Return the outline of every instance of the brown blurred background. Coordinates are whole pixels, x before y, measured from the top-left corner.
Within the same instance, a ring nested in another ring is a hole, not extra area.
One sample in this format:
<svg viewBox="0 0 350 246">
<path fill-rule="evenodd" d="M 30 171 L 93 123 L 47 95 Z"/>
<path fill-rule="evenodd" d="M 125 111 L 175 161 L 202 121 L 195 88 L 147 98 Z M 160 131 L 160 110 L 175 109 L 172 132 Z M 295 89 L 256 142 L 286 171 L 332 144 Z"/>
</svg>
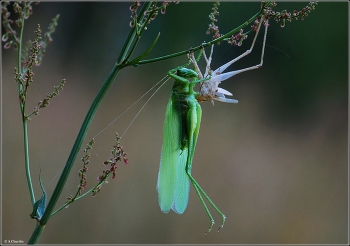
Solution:
<svg viewBox="0 0 350 246">
<path fill-rule="evenodd" d="M 221 87 L 233 92 L 239 104 L 202 103 L 203 117 L 193 165 L 193 175 L 227 218 L 224 228 L 217 234 L 216 229 L 220 224 L 220 216 L 210 207 L 216 223 L 211 233 L 204 237 L 209 220 L 192 186 L 188 208 L 182 216 L 172 213 L 164 214 L 160 211 L 157 200 L 156 185 L 162 141 L 162 130 L 166 106 L 172 85 L 170 81 L 149 102 L 122 140 L 122 144 L 129 155 L 130 165 L 119 164 L 116 179 L 109 182 L 96 197 L 87 196 L 51 218 L 39 242 L 46 243 L 97 244 L 140 243 L 279 244 L 295 243 L 322 244 L 347 243 L 347 194 L 348 87 L 348 3 L 329 3 L 321 2 L 307 18 L 289 23 L 283 29 L 272 20 L 268 31 L 264 62 L 261 69 L 240 74 L 222 83 Z M 42 109 L 39 117 L 33 117 L 29 125 L 29 146 L 32 175 L 37 199 L 42 195 L 37 178 L 41 166 L 44 185 L 50 197 L 58 178 L 52 180 L 63 168 L 89 106 L 114 64 L 129 31 L 130 14 L 129 3 L 106 2 L 102 3 L 54 3 L 44 2 L 34 7 L 34 13 L 25 24 L 25 40 L 33 38 L 36 25 L 40 22 L 43 32 L 56 13 L 61 15 L 57 29 L 41 66 L 34 70 L 35 76 L 28 97 L 28 112 L 65 77 L 68 81 L 60 95 L 52 100 L 48 108 Z M 24 170 L 23 133 L 18 102 L 17 86 L 13 79 L 16 62 L 16 51 L 3 49 L 3 82 L 2 86 L 3 132 L 3 192 L 2 197 L 3 239 L 28 241 L 36 222 L 30 219 L 31 207 Z M 159 15 L 144 34 L 135 54 L 141 54 L 150 44 L 159 31 L 162 35 L 148 59 L 195 47 L 212 36 L 206 35 L 212 3 L 184 3 L 169 6 L 165 15 Z M 103 101 L 92 124 L 84 145 L 171 69 L 188 61 L 184 57 L 122 70 Z M 88 174 L 88 187 L 92 187 L 103 167 L 102 162 L 108 158 L 116 130 L 121 134 L 143 104 L 139 104 L 96 138 Z M 235 28 L 259 11 L 260 3 L 236 3 L 222 2 L 218 25 L 222 34 Z M 223 43 L 215 47 L 212 68 L 216 68 L 244 52 L 251 45 L 251 37 L 240 48 Z M 78 171 L 83 165 L 78 157 L 58 205 L 63 205 L 67 196 L 75 193 L 79 182 Z M 260 58 L 262 35 L 261 31 L 253 53 L 230 67 L 229 71 L 256 65 Z M 301 9 L 307 3 L 278 3 L 275 11 Z"/>
</svg>

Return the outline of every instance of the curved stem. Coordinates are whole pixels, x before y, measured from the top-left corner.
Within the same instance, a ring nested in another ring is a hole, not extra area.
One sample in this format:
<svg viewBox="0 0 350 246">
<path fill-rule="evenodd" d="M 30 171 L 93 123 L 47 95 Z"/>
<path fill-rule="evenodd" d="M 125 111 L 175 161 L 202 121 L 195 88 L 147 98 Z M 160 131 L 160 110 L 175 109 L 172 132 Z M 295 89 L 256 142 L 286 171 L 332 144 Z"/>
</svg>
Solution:
<svg viewBox="0 0 350 246">
<path fill-rule="evenodd" d="M 211 46 L 211 45 L 219 42 L 229 37 L 233 34 L 237 32 L 241 29 L 245 27 L 255 20 L 258 16 L 262 14 L 263 10 L 263 6 L 260 11 L 244 23 L 238 27 L 232 30 L 219 38 L 213 40 L 190 49 L 192 51 L 196 51 L 201 49 L 204 47 Z M 137 63 L 139 65 L 156 62 L 172 58 L 183 55 L 185 55 L 190 51 L 188 50 L 184 50 L 179 52 L 164 56 L 150 59 L 146 60 L 141 60 L 141 61 Z M 126 66 L 135 65 L 133 64 L 127 64 Z"/>
</svg>

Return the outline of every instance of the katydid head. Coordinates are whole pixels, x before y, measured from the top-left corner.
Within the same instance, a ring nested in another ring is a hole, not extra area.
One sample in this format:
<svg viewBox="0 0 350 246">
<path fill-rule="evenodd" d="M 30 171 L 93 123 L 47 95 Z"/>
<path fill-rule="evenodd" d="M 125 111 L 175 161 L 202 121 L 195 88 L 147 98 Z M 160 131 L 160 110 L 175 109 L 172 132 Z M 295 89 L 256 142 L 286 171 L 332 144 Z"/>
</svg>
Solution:
<svg viewBox="0 0 350 246">
<path fill-rule="evenodd" d="M 186 68 L 181 68 L 177 70 L 177 75 L 184 78 L 194 78 L 198 77 L 198 74 L 193 70 Z"/>
</svg>

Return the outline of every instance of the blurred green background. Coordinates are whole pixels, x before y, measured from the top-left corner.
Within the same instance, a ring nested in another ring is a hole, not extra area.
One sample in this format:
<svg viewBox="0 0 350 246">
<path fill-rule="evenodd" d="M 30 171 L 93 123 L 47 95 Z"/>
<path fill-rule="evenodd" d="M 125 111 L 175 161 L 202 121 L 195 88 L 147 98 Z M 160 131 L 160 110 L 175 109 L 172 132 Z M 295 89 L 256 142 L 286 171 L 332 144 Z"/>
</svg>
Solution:
<svg viewBox="0 0 350 246">
<path fill-rule="evenodd" d="M 151 100 L 122 139 L 122 144 L 129 155 L 130 165 L 119 164 L 116 179 L 103 186 L 102 191 L 95 197 L 88 196 L 51 218 L 39 242 L 44 243 L 96 244 L 139 243 L 277 244 L 327 244 L 346 243 L 347 239 L 348 108 L 348 2 L 329 3 L 320 2 L 314 11 L 303 21 L 295 21 L 282 28 L 272 20 L 268 31 L 264 62 L 260 69 L 240 74 L 222 83 L 221 87 L 233 92 L 239 104 L 202 103 L 203 114 L 201 128 L 193 164 L 193 176 L 227 217 L 225 227 L 217 234 L 216 229 L 220 223 L 220 217 L 211 209 L 216 223 L 212 232 L 204 237 L 209 220 L 192 186 L 188 208 L 182 216 L 173 213 L 163 214 L 158 207 L 156 185 L 162 141 L 162 129 L 166 105 L 170 94 L 172 82 L 168 82 Z M 43 182 L 50 197 L 58 178 L 54 177 L 62 170 L 89 106 L 115 62 L 130 28 L 130 3 L 106 2 L 77 2 L 55 3 L 43 2 L 33 8 L 34 13 L 25 24 L 25 39 L 33 39 L 36 26 L 39 22 L 44 32 L 53 16 L 60 14 L 59 24 L 41 66 L 35 69 L 34 83 L 29 87 L 28 112 L 65 77 L 68 81 L 60 95 L 52 100 L 49 107 L 41 110 L 39 117 L 33 117 L 29 125 L 29 146 L 33 179 L 37 200 L 42 195 L 37 178 L 41 166 Z M 13 79 L 16 62 L 16 51 L 3 49 L 2 117 L 3 163 L 2 239 L 28 240 L 35 227 L 35 221 L 30 219 L 31 207 L 24 171 L 23 134 L 19 108 L 17 86 Z M 211 35 L 206 35 L 212 3 L 191 3 L 183 2 L 177 5 L 170 4 L 165 15 L 159 15 L 144 34 L 135 54 L 141 54 L 160 32 L 160 39 L 148 58 L 157 57 L 193 47 L 211 39 Z M 122 70 L 103 101 L 92 124 L 85 143 L 94 136 L 166 74 L 171 69 L 188 61 L 183 57 Z M 109 157 L 115 131 L 123 132 L 142 104 L 135 107 L 96 138 L 88 174 L 88 187 L 92 187 L 103 168 L 102 162 Z M 259 11 L 260 3 L 222 2 L 218 25 L 222 34 L 235 28 Z M 216 68 L 247 50 L 252 41 L 251 36 L 240 48 L 223 43 L 215 47 L 212 68 Z M 63 204 L 67 196 L 75 193 L 79 182 L 78 171 L 83 165 L 78 157 L 58 205 Z M 262 36 L 261 31 L 253 53 L 230 67 L 228 71 L 259 64 Z M 278 3 L 275 11 L 300 9 L 308 3 Z"/>
</svg>

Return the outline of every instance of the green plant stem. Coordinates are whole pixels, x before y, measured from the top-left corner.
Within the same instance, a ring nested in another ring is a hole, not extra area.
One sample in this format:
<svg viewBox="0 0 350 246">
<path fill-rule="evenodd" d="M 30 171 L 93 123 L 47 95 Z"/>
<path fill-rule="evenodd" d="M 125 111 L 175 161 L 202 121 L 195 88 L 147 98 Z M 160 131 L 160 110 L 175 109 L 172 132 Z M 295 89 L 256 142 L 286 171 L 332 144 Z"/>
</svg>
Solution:
<svg viewBox="0 0 350 246">
<path fill-rule="evenodd" d="M 136 30 L 137 26 L 135 24 L 135 26 L 129 33 L 127 40 L 130 40 L 130 42 L 126 42 L 122 48 L 121 52 L 117 60 L 117 64 L 121 64 L 124 61 L 126 61 L 125 57 L 129 54 L 127 53 L 130 47 L 131 46 L 136 34 Z M 153 2 L 145 2 L 142 6 L 139 12 L 140 14 L 138 15 L 137 22 L 138 23 L 141 21 L 144 15 L 142 14 L 144 13 L 150 8 Z"/>
<path fill-rule="evenodd" d="M 29 147 L 28 138 L 27 122 L 23 117 L 23 126 L 24 144 L 25 166 L 27 182 L 30 194 L 31 202 L 33 206 L 35 203 L 35 196 L 31 178 L 30 167 L 29 154 L 28 145 Z"/>
<path fill-rule="evenodd" d="M 31 177 L 30 168 L 30 163 L 28 145 L 29 147 L 28 140 L 28 135 L 27 120 L 25 116 L 25 100 L 24 103 L 20 102 L 20 108 L 22 116 L 23 133 L 24 143 L 24 151 L 25 165 L 26 177 L 30 195 L 32 205 L 34 205 L 35 201 L 35 196 Z M 18 41 L 18 70 L 20 75 L 22 76 L 22 44 L 24 25 L 24 17 L 22 20 L 22 25 L 20 31 L 20 35 Z M 21 83 L 18 83 L 18 88 L 19 96 L 23 91 L 23 87 Z"/>
<path fill-rule="evenodd" d="M 156 62 L 172 58 L 183 55 L 188 54 L 189 51 L 196 51 L 209 46 L 213 44 L 217 43 L 229 37 L 240 30 L 241 29 L 245 27 L 255 20 L 258 16 L 262 14 L 263 10 L 263 6 L 260 11 L 244 23 L 238 27 L 232 30 L 219 38 L 213 40 L 209 42 L 204 43 L 189 50 L 186 50 L 168 55 L 151 59 L 146 60 L 142 60 L 136 64 L 139 65 Z M 130 66 L 135 64 L 128 64 L 125 66 Z"/>
<path fill-rule="evenodd" d="M 78 153 L 84 140 L 91 123 L 98 108 L 103 98 L 119 72 L 121 68 L 117 65 L 115 65 L 103 84 L 101 88 L 93 102 L 84 120 L 82 125 L 72 149 L 61 175 L 46 209 L 43 216 L 40 221 L 38 226 L 44 228 L 47 223 L 58 200 L 60 196 L 66 182 L 68 178 L 75 161 Z M 38 239 L 42 234 L 43 230 L 35 229 L 31 238 L 28 242 L 28 244 L 32 244 L 36 243 Z"/>
<path fill-rule="evenodd" d="M 41 235 L 43 231 L 45 228 L 45 226 L 41 226 L 39 223 L 39 221 L 36 225 L 36 227 L 30 239 L 29 240 L 28 244 L 36 244 L 39 238 L 40 237 L 34 237 L 37 235 Z"/>
<path fill-rule="evenodd" d="M 68 201 L 55 211 L 52 213 L 50 217 L 51 217 L 56 214 L 61 210 L 68 206 L 70 204 L 84 197 L 89 194 L 95 189 L 96 189 L 96 187 L 101 185 L 107 181 L 105 180 L 89 190 L 83 194 L 74 198 L 75 199 L 71 201 L 71 200 Z"/>
<path fill-rule="evenodd" d="M 125 61 L 128 61 L 129 57 L 130 58 L 134 51 L 137 45 L 140 40 L 141 36 L 143 32 L 146 28 L 146 26 L 150 19 L 153 12 L 151 13 L 149 13 L 148 17 L 144 22 L 141 28 L 140 27 L 140 31 L 136 31 L 136 40 L 133 45 L 130 52 L 129 53 L 125 58 Z M 148 7 L 149 8 L 151 7 L 153 2 L 151 2 Z M 135 29 L 137 29 L 137 26 L 135 26 Z"/>
</svg>

